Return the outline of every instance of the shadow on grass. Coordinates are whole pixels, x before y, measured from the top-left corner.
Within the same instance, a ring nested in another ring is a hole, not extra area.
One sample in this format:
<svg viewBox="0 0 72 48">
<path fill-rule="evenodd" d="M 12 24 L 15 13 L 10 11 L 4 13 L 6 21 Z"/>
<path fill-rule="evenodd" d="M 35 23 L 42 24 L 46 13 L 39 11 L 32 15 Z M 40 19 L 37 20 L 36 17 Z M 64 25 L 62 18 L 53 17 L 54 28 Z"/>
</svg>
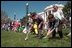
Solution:
<svg viewBox="0 0 72 48">
<path fill-rule="evenodd" d="M 60 40 L 62 38 L 58 37 L 53 37 L 55 38 L 52 37 L 48 39 L 51 40 L 55 40 L 53 39 L 57 40 Z"/>
</svg>

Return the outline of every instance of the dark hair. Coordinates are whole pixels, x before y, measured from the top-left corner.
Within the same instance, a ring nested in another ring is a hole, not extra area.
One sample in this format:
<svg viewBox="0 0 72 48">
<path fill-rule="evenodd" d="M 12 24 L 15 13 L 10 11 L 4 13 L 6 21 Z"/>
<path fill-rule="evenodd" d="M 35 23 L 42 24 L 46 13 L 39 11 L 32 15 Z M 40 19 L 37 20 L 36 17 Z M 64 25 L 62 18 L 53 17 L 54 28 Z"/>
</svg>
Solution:
<svg viewBox="0 0 72 48">
<path fill-rule="evenodd" d="M 50 19 L 54 18 L 54 15 L 53 14 L 49 14 L 48 17 L 48 19 Z"/>
<path fill-rule="evenodd" d="M 31 13 L 30 11 L 31 17 L 34 17 L 36 14 L 36 12 Z"/>
<path fill-rule="evenodd" d="M 49 10 L 49 14 L 51 14 L 51 10 Z"/>
<path fill-rule="evenodd" d="M 54 9 L 58 8 L 58 6 L 53 6 Z"/>
</svg>

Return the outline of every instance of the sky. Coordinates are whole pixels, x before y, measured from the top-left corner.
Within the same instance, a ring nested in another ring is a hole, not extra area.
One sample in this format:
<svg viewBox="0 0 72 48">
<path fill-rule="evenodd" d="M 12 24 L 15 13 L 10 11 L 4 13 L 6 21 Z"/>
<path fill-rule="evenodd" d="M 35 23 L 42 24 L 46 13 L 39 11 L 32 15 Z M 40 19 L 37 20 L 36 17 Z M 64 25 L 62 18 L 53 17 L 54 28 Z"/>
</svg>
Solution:
<svg viewBox="0 0 72 48">
<path fill-rule="evenodd" d="M 37 12 L 38 13 L 44 11 L 44 7 L 45 8 L 50 5 L 54 4 L 58 4 L 56 3 L 65 5 L 67 1 L 1 1 L 1 10 L 5 10 L 9 17 L 13 20 L 14 16 L 14 11 L 16 15 L 16 19 L 20 20 L 21 19 L 26 15 L 26 3 L 30 4 L 29 5 L 29 7 L 28 8 L 30 9 L 28 9 L 30 13 L 31 12 Z"/>
</svg>

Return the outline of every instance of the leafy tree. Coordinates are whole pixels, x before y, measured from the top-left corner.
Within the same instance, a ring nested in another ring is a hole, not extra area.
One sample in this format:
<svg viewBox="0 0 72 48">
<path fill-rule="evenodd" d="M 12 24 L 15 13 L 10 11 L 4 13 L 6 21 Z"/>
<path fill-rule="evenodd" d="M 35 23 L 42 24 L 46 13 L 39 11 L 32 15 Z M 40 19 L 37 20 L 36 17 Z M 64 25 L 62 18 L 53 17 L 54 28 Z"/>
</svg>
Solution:
<svg viewBox="0 0 72 48">
<path fill-rule="evenodd" d="M 3 10 L 1 10 L 1 24 L 3 24 L 11 21 L 11 20 L 8 16 L 6 12 Z"/>
<path fill-rule="evenodd" d="M 20 21 L 22 25 L 26 25 L 27 23 L 28 18 L 27 20 L 28 16 L 26 16 L 21 19 L 20 20 Z"/>
<path fill-rule="evenodd" d="M 64 13 L 65 16 L 68 17 L 69 17 L 71 6 L 71 1 L 68 1 L 65 5 L 63 9 Z"/>
</svg>

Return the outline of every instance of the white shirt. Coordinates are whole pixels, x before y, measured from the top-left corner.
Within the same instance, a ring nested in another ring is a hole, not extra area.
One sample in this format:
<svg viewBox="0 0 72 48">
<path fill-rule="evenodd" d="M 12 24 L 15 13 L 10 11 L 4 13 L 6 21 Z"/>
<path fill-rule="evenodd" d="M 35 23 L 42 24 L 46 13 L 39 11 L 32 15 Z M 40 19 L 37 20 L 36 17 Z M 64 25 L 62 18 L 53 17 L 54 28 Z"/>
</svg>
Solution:
<svg viewBox="0 0 72 48">
<path fill-rule="evenodd" d="M 64 17 L 62 10 L 57 10 L 56 12 L 52 12 L 52 13 L 56 19 L 58 19 L 62 20 Z"/>
<path fill-rule="evenodd" d="M 3 24 L 2 27 L 3 29 L 5 26 L 5 24 Z"/>
<path fill-rule="evenodd" d="M 69 21 L 71 21 L 71 17 L 69 17 Z"/>
</svg>

